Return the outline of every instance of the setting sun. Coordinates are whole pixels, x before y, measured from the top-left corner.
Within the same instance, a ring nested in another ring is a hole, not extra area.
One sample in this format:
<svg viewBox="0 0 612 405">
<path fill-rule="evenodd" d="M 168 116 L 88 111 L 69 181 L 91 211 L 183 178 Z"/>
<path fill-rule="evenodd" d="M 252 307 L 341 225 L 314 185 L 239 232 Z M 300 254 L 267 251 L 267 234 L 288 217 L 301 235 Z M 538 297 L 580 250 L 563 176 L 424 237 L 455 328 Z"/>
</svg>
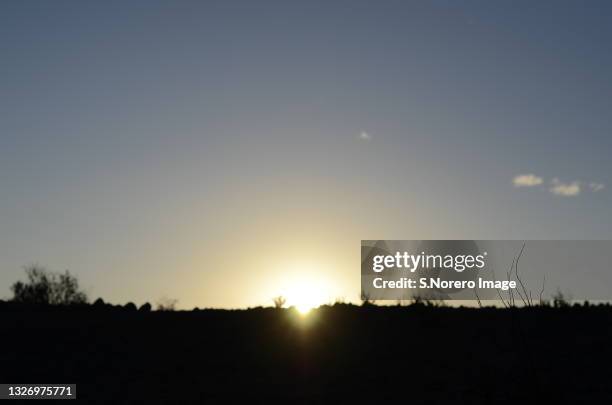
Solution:
<svg viewBox="0 0 612 405">
<path fill-rule="evenodd" d="M 301 314 L 303 315 L 307 315 L 314 307 L 307 304 L 303 304 L 305 305 L 300 305 L 296 306 L 297 311 Z"/>
<path fill-rule="evenodd" d="M 329 301 L 329 286 L 325 281 L 312 277 L 308 277 L 304 276 L 291 281 L 284 289 L 284 293 L 287 299 L 287 304 L 294 307 L 302 314 L 306 314 L 311 310 Z"/>
</svg>

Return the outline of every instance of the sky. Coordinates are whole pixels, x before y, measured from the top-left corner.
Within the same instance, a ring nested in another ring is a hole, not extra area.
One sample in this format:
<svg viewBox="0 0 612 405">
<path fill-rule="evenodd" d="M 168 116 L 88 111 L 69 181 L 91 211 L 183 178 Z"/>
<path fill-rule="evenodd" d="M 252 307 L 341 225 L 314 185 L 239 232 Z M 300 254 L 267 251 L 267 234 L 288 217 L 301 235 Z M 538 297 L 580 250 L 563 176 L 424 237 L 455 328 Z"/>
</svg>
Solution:
<svg viewBox="0 0 612 405">
<path fill-rule="evenodd" d="M 612 202 L 610 197 L 612 136 L 612 6 L 609 2 L 373 1 L 62 1 L 26 1 L 0 3 L 0 297 L 10 298 L 10 284 L 24 276 L 23 267 L 37 263 L 55 271 L 71 270 L 91 297 L 119 303 L 178 298 L 180 308 L 269 306 L 276 295 L 316 297 L 317 301 L 358 300 L 361 239 L 612 239 Z"/>
</svg>

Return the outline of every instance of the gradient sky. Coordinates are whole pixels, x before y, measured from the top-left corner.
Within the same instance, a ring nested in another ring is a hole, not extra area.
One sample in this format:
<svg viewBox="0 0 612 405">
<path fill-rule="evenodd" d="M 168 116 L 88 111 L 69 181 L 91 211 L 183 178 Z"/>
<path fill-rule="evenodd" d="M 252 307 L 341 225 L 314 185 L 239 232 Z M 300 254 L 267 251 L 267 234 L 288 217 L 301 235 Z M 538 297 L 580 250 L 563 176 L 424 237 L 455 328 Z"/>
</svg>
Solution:
<svg viewBox="0 0 612 405">
<path fill-rule="evenodd" d="M 154 301 L 163 296 L 177 298 L 181 307 L 239 307 L 271 304 L 270 299 L 302 281 L 325 287 L 324 297 L 356 300 L 359 294 L 360 239 L 612 239 L 612 204 L 608 187 L 612 182 L 612 2 L 275 1 L 223 1 L 1 2 L 0 7 L 0 296 L 10 297 L 9 284 L 23 276 L 23 265 L 35 263 L 75 273 L 92 298 L 101 297 L 116 303 Z M 553 185 L 578 183 L 581 191 L 572 197 L 551 193 Z M 542 185 L 515 188 L 513 177 L 528 174 L 541 178 Z"/>
</svg>

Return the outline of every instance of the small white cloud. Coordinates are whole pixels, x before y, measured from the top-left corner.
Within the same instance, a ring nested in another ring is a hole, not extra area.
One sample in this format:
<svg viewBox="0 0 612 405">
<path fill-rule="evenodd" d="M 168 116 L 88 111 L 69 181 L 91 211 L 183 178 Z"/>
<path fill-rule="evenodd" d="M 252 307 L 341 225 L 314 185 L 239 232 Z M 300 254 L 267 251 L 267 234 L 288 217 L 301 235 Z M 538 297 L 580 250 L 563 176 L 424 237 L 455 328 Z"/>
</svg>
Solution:
<svg viewBox="0 0 612 405">
<path fill-rule="evenodd" d="M 590 188 L 592 192 L 598 192 L 604 189 L 605 187 L 605 185 L 601 183 L 593 182 L 592 181 L 589 185 L 589 189 Z"/>
<path fill-rule="evenodd" d="M 550 184 L 552 185 L 548 189 L 552 194 L 560 196 L 569 197 L 576 196 L 580 194 L 583 188 L 586 188 L 595 193 L 602 190 L 606 187 L 603 183 L 593 182 L 587 183 L 583 185 L 580 181 L 575 180 L 570 182 L 562 182 L 557 178 L 553 178 Z M 516 187 L 536 187 L 541 185 L 545 182 L 543 178 L 532 174 L 521 174 L 523 175 L 518 175 L 513 178 L 513 185 Z"/>
<path fill-rule="evenodd" d="M 515 187 L 532 187 L 540 185 L 543 183 L 543 179 L 533 174 L 522 174 L 524 175 L 519 175 L 513 178 L 513 183 Z"/>
<path fill-rule="evenodd" d="M 372 138 L 370 134 L 365 131 L 362 131 L 359 136 L 359 139 L 365 141 L 370 141 Z"/>
<path fill-rule="evenodd" d="M 552 181 L 552 185 L 550 189 L 549 188 L 550 192 L 556 195 L 568 197 L 577 196 L 581 191 L 580 183 L 578 181 L 574 181 L 570 183 L 564 183 L 555 177 Z"/>
</svg>

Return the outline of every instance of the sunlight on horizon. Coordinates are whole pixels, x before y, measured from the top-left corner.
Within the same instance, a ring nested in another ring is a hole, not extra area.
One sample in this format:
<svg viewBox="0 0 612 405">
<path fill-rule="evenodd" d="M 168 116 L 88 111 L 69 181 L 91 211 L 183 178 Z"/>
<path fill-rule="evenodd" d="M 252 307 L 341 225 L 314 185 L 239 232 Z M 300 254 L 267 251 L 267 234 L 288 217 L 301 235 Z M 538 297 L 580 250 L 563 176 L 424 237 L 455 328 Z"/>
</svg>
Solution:
<svg viewBox="0 0 612 405">
<path fill-rule="evenodd" d="M 313 309 L 330 301 L 331 299 L 331 293 L 329 281 L 317 274 L 316 275 L 306 269 L 301 269 L 295 272 L 295 277 L 288 281 L 281 289 L 283 295 L 287 300 L 288 307 L 295 307 L 298 312 L 303 315 L 307 314 Z"/>
<path fill-rule="evenodd" d="M 315 308 L 313 305 L 312 307 L 306 304 L 304 305 L 299 305 L 295 307 L 298 312 L 302 315 L 304 316 L 309 314 L 312 309 L 316 309 Z"/>
</svg>

